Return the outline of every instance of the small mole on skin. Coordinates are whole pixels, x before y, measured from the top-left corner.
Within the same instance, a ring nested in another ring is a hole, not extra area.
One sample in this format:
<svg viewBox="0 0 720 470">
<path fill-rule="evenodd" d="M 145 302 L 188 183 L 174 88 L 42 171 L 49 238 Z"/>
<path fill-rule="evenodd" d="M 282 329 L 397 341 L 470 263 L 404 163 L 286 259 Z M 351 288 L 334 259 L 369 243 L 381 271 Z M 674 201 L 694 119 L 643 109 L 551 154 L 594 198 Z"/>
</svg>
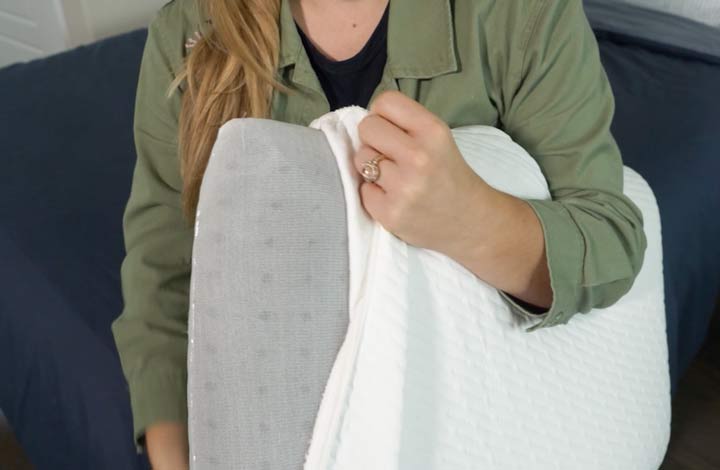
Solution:
<svg viewBox="0 0 720 470">
<path fill-rule="evenodd" d="M 353 29 L 354 28 L 358 25 L 354 23 L 352 25 Z"/>
</svg>

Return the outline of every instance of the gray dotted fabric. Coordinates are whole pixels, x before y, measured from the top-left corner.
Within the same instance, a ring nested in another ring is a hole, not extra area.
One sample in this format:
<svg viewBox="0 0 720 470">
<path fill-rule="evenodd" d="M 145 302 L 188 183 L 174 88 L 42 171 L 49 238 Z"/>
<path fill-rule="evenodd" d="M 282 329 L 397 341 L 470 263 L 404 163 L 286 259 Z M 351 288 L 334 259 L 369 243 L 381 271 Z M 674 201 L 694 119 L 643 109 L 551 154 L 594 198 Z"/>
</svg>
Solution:
<svg viewBox="0 0 720 470">
<path fill-rule="evenodd" d="M 346 217 L 342 183 L 335 160 L 324 134 L 319 130 L 273 120 L 248 118 L 231 120 L 220 129 L 202 185 L 195 230 L 190 300 L 188 372 L 189 437 L 192 469 L 286 470 L 301 469 L 322 394 L 348 325 L 348 250 Z"/>
</svg>

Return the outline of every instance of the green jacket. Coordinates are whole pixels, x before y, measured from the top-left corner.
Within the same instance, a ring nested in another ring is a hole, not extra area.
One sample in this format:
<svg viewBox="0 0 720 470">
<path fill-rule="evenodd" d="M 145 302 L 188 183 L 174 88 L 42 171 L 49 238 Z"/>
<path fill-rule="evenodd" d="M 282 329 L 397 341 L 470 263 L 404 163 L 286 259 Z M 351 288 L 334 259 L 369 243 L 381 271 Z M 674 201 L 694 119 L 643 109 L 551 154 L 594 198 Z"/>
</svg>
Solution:
<svg viewBox="0 0 720 470">
<path fill-rule="evenodd" d="M 539 321 L 526 331 L 565 323 L 576 313 L 611 305 L 629 290 L 642 264 L 646 243 L 641 212 L 623 193 L 622 157 L 609 129 L 614 110 L 613 94 L 599 59 L 598 46 L 583 11 L 582 0 L 390 0 L 387 65 L 373 98 L 384 90 L 399 90 L 445 120 L 450 127 L 479 124 L 501 127 L 537 160 L 548 182 L 553 200 L 528 200 L 542 223 L 554 300 L 548 312 L 537 312 L 507 295 L 503 296 L 518 315 L 531 315 Z M 173 0 L 163 7 L 150 26 L 140 73 L 134 120 L 137 159 L 131 193 L 123 220 L 127 254 L 121 270 L 124 309 L 112 328 L 130 390 L 136 440 L 142 437 L 147 426 L 161 420 L 186 421 L 187 341 L 189 287 L 193 233 L 181 215 L 179 162 L 177 148 L 179 94 L 166 99 L 164 93 L 187 52 L 185 41 L 210 26 L 199 16 L 193 0 Z M 292 97 L 274 92 L 271 118 L 306 125 L 330 109 L 295 28 L 288 0 L 282 0 L 279 74 L 301 92 Z"/>
</svg>

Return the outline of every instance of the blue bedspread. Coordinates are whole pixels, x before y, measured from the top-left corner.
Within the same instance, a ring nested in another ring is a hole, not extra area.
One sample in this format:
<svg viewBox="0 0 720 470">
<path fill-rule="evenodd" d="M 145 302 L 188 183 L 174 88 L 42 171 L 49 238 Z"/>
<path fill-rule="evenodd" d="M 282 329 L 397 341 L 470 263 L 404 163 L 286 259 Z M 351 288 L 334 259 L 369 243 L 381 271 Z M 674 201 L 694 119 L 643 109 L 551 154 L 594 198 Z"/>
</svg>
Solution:
<svg viewBox="0 0 720 470">
<path fill-rule="evenodd" d="M 48 58 L 0 70 L 0 143 L 0 286 L 0 406 L 14 429 L 18 439 L 37 470 L 91 469 L 130 470 L 149 468 L 146 457 L 136 455 L 132 434 L 132 425 L 128 393 L 109 325 L 122 308 L 118 269 L 124 256 L 122 233 L 122 213 L 128 196 L 135 156 L 132 133 L 132 117 L 139 64 L 146 33 L 138 31 Z"/>
<path fill-rule="evenodd" d="M 720 31 L 685 19 L 603 0 L 586 0 L 586 9 L 599 42 L 601 57 L 616 98 L 616 113 L 612 129 L 623 155 L 624 163 L 639 172 L 649 183 L 656 195 L 662 220 L 669 357 L 673 389 L 703 343 L 720 291 L 720 188 L 717 182 L 720 174 Z"/>
</svg>

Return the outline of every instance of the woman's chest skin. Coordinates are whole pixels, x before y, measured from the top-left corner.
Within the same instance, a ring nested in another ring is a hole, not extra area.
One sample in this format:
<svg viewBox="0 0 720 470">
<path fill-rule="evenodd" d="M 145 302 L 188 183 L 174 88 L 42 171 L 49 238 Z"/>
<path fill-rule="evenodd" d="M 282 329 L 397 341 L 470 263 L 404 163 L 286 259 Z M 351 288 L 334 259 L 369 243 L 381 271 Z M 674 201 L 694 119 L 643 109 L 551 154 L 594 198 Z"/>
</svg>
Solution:
<svg viewBox="0 0 720 470">
<path fill-rule="evenodd" d="M 338 61 L 345 60 L 354 56 L 363 48 L 376 28 L 388 4 L 388 0 L 352 1 L 310 1 L 292 0 L 290 4 L 294 19 L 305 34 L 320 52 L 328 58 Z"/>
</svg>

